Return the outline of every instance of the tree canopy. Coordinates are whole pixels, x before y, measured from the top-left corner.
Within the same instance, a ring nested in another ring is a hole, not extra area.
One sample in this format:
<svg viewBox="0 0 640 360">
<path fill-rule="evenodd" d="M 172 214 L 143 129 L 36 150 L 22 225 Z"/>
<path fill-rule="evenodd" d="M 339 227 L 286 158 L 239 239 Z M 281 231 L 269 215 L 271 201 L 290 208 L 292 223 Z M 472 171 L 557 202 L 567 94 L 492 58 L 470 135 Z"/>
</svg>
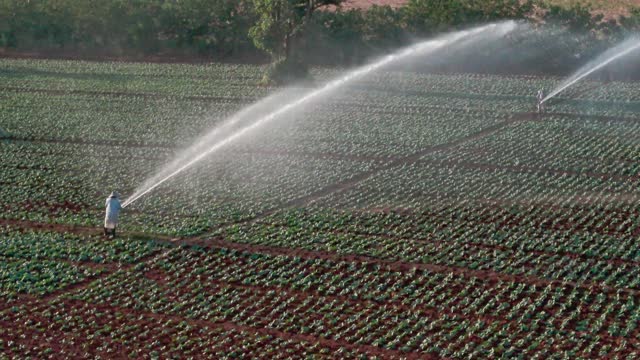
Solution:
<svg viewBox="0 0 640 360">
<path fill-rule="evenodd" d="M 330 5 L 339 6 L 344 0 L 253 0 L 254 10 L 257 15 L 258 19 L 254 26 L 249 30 L 249 34 L 253 41 L 256 47 L 267 52 L 276 60 L 284 58 L 287 59 L 292 55 L 292 48 L 304 40 L 304 30 L 308 26 L 315 11 L 322 7 Z"/>
<path fill-rule="evenodd" d="M 305 69 L 311 65 L 356 65 L 414 42 L 442 33 L 483 23 L 505 19 L 522 19 L 534 25 L 527 37 L 537 44 L 529 48 L 540 50 L 544 57 L 536 60 L 535 66 L 513 65 L 513 71 L 537 69 L 545 73 L 563 73 L 585 59 L 640 30 L 640 8 L 633 8 L 616 18 L 605 18 L 588 5 L 554 5 L 542 0 L 410 0 L 403 7 L 375 6 L 365 9 L 344 9 L 326 11 L 323 7 L 342 4 L 343 0 L 54 0 L 47 1 L 0 0 L 0 51 L 38 53 L 51 57 L 101 58 L 108 57 L 144 58 L 148 56 L 201 61 L 264 62 L 271 59 L 270 71 L 292 78 L 308 73 Z M 548 38 L 549 27 L 564 36 Z"/>
</svg>

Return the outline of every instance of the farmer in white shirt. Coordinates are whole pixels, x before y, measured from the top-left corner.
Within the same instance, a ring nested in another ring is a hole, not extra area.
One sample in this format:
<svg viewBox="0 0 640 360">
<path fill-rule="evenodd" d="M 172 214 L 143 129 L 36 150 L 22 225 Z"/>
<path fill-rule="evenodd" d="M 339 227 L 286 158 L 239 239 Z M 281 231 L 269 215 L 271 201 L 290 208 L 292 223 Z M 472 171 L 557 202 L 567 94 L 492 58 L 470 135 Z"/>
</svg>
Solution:
<svg viewBox="0 0 640 360">
<path fill-rule="evenodd" d="M 106 211 L 104 229 L 104 233 L 105 237 L 109 235 L 109 231 L 115 239 L 116 233 L 116 229 L 118 222 L 118 217 L 119 213 L 122 208 L 119 199 L 119 194 L 114 191 L 106 200 Z"/>
<path fill-rule="evenodd" d="M 544 91 L 544 89 L 540 89 L 537 94 L 537 107 L 538 113 L 542 113 L 544 110 L 544 105 L 543 101 L 545 96 Z"/>
</svg>

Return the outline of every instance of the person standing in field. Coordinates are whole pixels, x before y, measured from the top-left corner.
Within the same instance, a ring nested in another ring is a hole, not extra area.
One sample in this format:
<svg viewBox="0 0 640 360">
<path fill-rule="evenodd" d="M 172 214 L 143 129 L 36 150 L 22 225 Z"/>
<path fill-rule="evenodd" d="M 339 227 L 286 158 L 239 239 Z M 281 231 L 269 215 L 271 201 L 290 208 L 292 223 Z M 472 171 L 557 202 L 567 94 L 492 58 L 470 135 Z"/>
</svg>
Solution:
<svg viewBox="0 0 640 360">
<path fill-rule="evenodd" d="M 115 239 L 116 233 L 116 229 L 118 222 L 118 217 L 119 213 L 122 208 L 121 204 L 119 200 L 119 194 L 114 190 L 106 200 L 106 211 L 104 227 L 104 234 L 106 238 L 110 233 Z"/>
<path fill-rule="evenodd" d="M 540 89 L 537 94 L 537 109 L 538 113 L 542 113 L 544 110 L 544 105 L 543 101 L 545 96 L 544 91 L 544 89 Z"/>
</svg>

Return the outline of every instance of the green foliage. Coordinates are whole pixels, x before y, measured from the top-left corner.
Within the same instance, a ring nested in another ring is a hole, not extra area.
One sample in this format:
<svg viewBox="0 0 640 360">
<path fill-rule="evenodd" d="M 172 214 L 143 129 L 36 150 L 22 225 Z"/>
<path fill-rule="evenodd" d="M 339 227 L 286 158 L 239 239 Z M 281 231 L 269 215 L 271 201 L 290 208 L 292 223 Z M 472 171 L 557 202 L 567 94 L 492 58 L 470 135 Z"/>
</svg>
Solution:
<svg viewBox="0 0 640 360">
<path fill-rule="evenodd" d="M 310 76 L 308 66 L 297 59 L 291 58 L 280 58 L 269 65 L 260 83 L 262 85 L 276 85 L 287 84 L 299 81 L 309 80 Z"/>
<path fill-rule="evenodd" d="M 258 20 L 254 26 L 250 28 L 249 35 L 256 47 L 269 53 L 272 57 L 276 59 L 280 57 L 287 51 L 288 41 L 289 37 L 293 31 L 293 21 L 295 21 L 293 10 L 287 0 L 253 0 L 255 10 L 258 15 Z"/>
<path fill-rule="evenodd" d="M 403 46 L 414 40 L 461 28 L 467 28 L 475 24 L 506 19 L 525 19 L 546 29 L 549 25 L 559 27 L 571 35 L 552 40 L 558 44 L 551 46 L 543 31 L 538 34 L 541 46 L 549 47 L 548 60 L 541 64 L 541 72 L 562 73 L 576 64 L 572 62 L 559 62 L 555 60 L 571 54 L 576 56 L 576 63 L 619 41 L 629 33 L 640 28 L 640 10 L 632 9 L 628 16 L 616 20 L 605 20 L 602 15 L 594 15 L 591 7 L 579 3 L 569 7 L 533 0 L 410 0 L 406 6 L 395 9 L 388 6 L 373 6 L 364 10 L 323 11 L 326 4 L 339 4 L 341 0 L 117 0 L 100 1 L 66 0 L 38 1 L 0 0 L 0 47 L 27 51 L 36 50 L 55 55 L 57 51 L 90 56 L 150 55 L 203 56 L 224 59 L 263 61 L 269 56 L 274 63 L 266 77 L 278 80 L 281 70 L 289 69 L 306 74 L 304 67 L 309 64 L 355 65 Z"/>
<path fill-rule="evenodd" d="M 320 7 L 330 5 L 338 5 L 344 0 L 253 0 L 254 10 L 257 15 L 257 20 L 254 26 L 249 30 L 249 34 L 257 48 L 268 52 L 274 60 L 291 57 L 291 49 L 305 39 L 303 35 L 310 20 L 314 12 Z"/>
<path fill-rule="evenodd" d="M 596 29 L 599 23 L 603 18 L 602 14 L 592 15 L 590 6 L 576 3 L 569 7 L 554 5 L 550 5 L 545 15 L 545 20 L 557 24 L 562 25 L 568 28 L 568 30 L 575 32 L 588 32 Z"/>
<path fill-rule="evenodd" d="M 426 35 L 476 23 L 507 19 L 521 19 L 530 14 L 533 8 L 532 0 L 523 1 L 517 0 L 456 0 L 450 1 L 428 0 L 410 0 L 406 6 L 402 9 L 408 29 L 414 34 Z"/>
<path fill-rule="evenodd" d="M 166 34 L 170 34 L 175 46 L 193 48 L 200 53 L 206 53 L 213 49 L 220 53 L 229 56 L 247 51 L 252 48 L 246 31 L 255 19 L 252 11 L 248 10 L 249 4 L 246 0 L 219 0 L 215 1 L 201 0 L 191 0 L 184 2 L 166 2 L 163 6 L 167 18 L 166 23 L 171 25 L 163 29 Z"/>
<path fill-rule="evenodd" d="M 629 15 L 620 19 L 621 27 L 626 30 L 630 32 L 637 32 L 640 28 L 640 7 L 634 7 L 629 10 Z"/>
<path fill-rule="evenodd" d="M 397 26 L 397 24 L 402 24 L 402 18 L 403 12 L 395 10 L 388 6 L 373 6 L 364 13 L 364 21 L 359 31 L 365 35 L 364 37 L 371 47 L 379 49 L 392 47 L 396 44 L 403 38 L 404 32 L 401 26 Z"/>
<path fill-rule="evenodd" d="M 253 0 L 254 10 L 258 18 L 254 26 L 249 29 L 249 35 L 257 48 L 268 53 L 274 62 L 265 75 L 262 83 L 282 83 L 294 81 L 308 76 L 308 70 L 305 64 L 299 60 L 299 54 L 294 52 L 304 46 L 305 38 L 313 13 L 320 7 L 330 5 L 339 5 L 343 0 Z"/>
<path fill-rule="evenodd" d="M 46 43 L 52 46 L 61 46 L 67 43 L 72 39 L 70 26 L 66 20 L 72 17 L 71 7 L 65 5 L 63 0 L 48 2 L 32 1 L 2 0 L 0 4 L 0 36 L 0 45 L 5 46 L 16 46 L 19 44 L 25 44 L 29 45 L 42 43 Z"/>
<path fill-rule="evenodd" d="M 235 144 L 188 178 L 173 182 L 123 213 L 123 229 L 191 236 L 203 225 L 212 230 L 193 240 L 204 247 L 179 246 L 132 238 L 107 241 L 97 235 L 65 233 L 71 226 L 42 229 L 49 221 L 73 226 L 83 217 L 100 222 L 104 204 L 100 191 L 118 182 L 129 192 L 179 147 L 134 146 L 149 141 L 180 145 L 253 101 L 260 66 L 77 62 L 3 59 L 1 77 L 7 90 L 0 99 L 0 124 L 22 140 L 0 145 L 1 218 L 29 228 L 24 216 L 38 223 L 39 231 L 0 226 L 0 349 L 12 357 L 48 358 L 54 352 L 68 358 L 132 356 L 272 358 L 284 353 L 300 357 L 365 358 L 360 348 L 398 349 L 408 356 L 474 358 L 527 356 L 547 359 L 558 344 L 569 359 L 581 354 L 612 358 L 627 354 L 637 332 L 640 253 L 637 249 L 640 93 L 636 83 L 606 84 L 594 90 L 592 82 L 579 83 L 553 102 L 543 121 L 504 122 L 534 107 L 533 95 L 537 89 L 557 85 L 559 78 L 382 72 L 361 79 L 340 97 L 296 114 L 294 121 L 273 124 L 260 135 Z M 334 190 L 300 206 L 289 207 L 292 202 L 326 188 Z M 322 79 L 336 78 L 336 72 L 324 68 L 315 74 Z M 347 344 L 343 350 L 325 344 L 329 341 Z M 256 221 L 236 221 L 231 212 Z M 100 145 L 107 136 L 111 145 Z"/>
<path fill-rule="evenodd" d="M 164 0 L 131 0 L 89 1 L 70 0 L 40 1 L 0 0 L 0 47 L 25 49 L 53 49 L 66 48 L 119 55 L 136 53 L 153 54 L 168 50 L 185 50 L 189 52 L 220 55 L 242 54 L 252 48 L 247 36 L 247 29 L 253 21 L 252 13 L 244 0 L 184 0 L 179 2 Z"/>
<path fill-rule="evenodd" d="M 356 10 L 351 10 L 333 13 L 325 12 L 319 12 L 315 17 L 308 35 L 312 40 L 313 46 L 308 46 L 304 52 L 309 62 L 314 61 L 319 63 L 334 64 L 347 64 L 358 63 L 367 55 L 366 46 L 365 35 L 362 31 L 366 19 L 365 12 Z"/>
</svg>

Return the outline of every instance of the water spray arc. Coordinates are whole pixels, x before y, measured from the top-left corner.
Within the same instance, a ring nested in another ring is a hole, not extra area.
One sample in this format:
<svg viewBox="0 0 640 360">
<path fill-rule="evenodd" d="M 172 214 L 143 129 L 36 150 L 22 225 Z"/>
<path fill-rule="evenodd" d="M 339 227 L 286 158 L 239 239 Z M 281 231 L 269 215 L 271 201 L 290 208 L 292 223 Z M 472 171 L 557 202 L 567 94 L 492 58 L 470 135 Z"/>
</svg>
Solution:
<svg viewBox="0 0 640 360">
<path fill-rule="evenodd" d="M 587 76 L 604 67 L 614 61 L 627 55 L 640 48 L 640 38 L 631 38 L 616 46 L 610 49 L 592 61 L 585 65 L 558 86 L 541 101 L 543 103 L 557 95 L 566 89 Z"/>
<path fill-rule="evenodd" d="M 319 88 L 300 96 L 280 107 L 269 112 L 243 127 L 235 129 L 222 139 L 216 140 L 216 135 L 225 134 L 225 129 L 215 128 L 189 148 L 184 151 L 173 161 L 148 180 L 139 188 L 122 205 L 126 207 L 162 184 L 198 162 L 232 142 L 271 121 L 320 99 L 324 96 L 363 76 L 380 69 L 396 61 L 418 55 L 428 55 L 455 43 L 465 40 L 470 40 L 483 34 L 502 37 L 515 29 L 518 25 L 512 21 L 495 23 L 449 34 L 414 45 L 382 58 L 377 61 L 354 70 L 339 78 L 329 82 Z M 225 123 L 222 128 L 226 127 L 227 132 L 255 107 L 260 107 L 263 101 L 238 114 Z M 275 94 L 276 97 L 282 97 L 282 94 Z"/>
</svg>

